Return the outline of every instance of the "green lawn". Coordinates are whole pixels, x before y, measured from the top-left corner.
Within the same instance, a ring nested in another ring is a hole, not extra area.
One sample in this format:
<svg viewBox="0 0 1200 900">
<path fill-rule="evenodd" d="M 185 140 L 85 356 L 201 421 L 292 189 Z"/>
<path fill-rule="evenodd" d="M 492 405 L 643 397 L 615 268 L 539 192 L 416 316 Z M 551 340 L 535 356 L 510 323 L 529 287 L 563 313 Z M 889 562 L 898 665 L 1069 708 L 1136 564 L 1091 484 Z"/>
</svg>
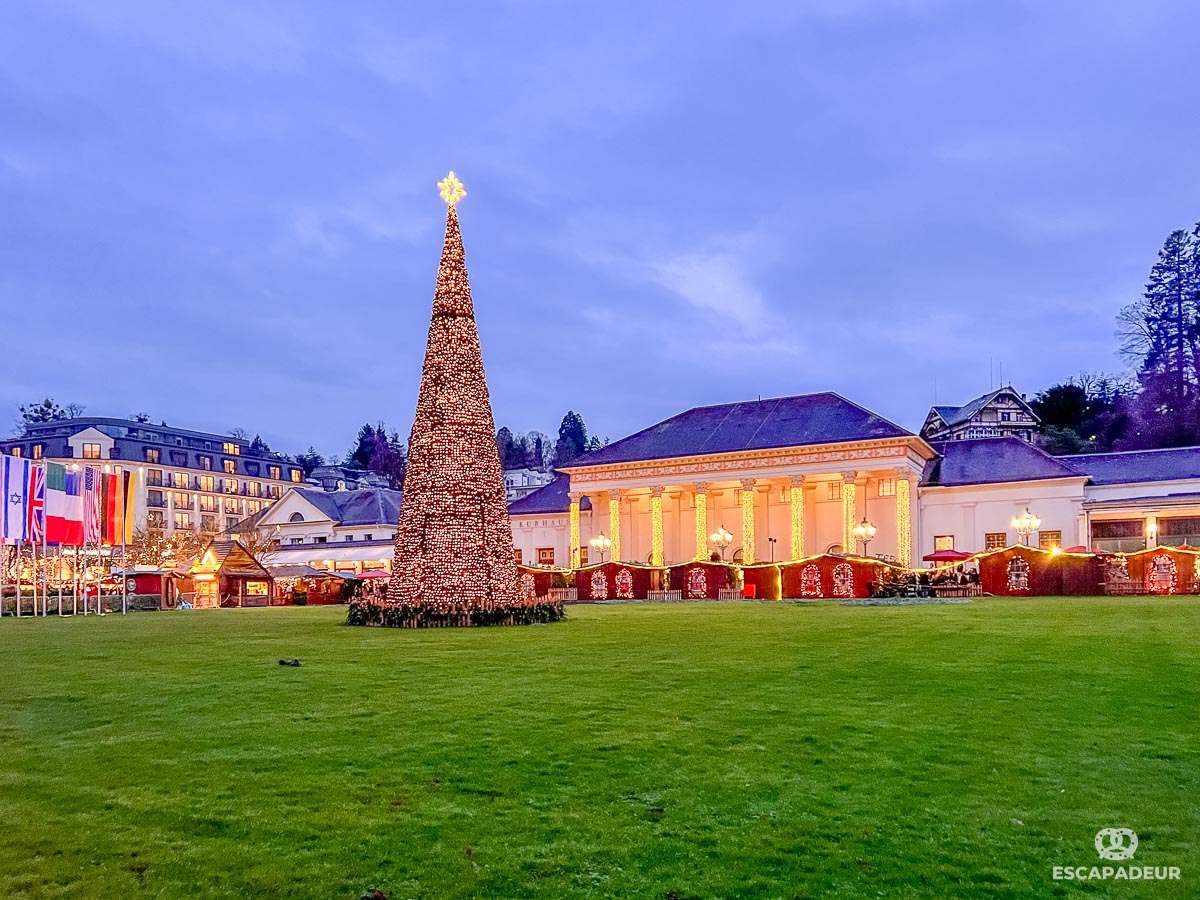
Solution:
<svg viewBox="0 0 1200 900">
<path fill-rule="evenodd" d="M 0 895 L 41 897 L 235 897 L 355 898 L 375 887 L 389 897 L 863 897 L 1200 896 L 1200 599 L 1188 598 L 988 599 L 965 605 L 884 608 L 740 603 L 571 607 L 565 623 L 526 628 L 404 631 L 344 627 L 342 607 L 148 613 L 120 617 L 0 621 Z M 1092 838 L 1102 826 L 1131 826 L 1141 837 L 1135 864 L 1182 867 L 1181 883 L 1054 883 L 1052 865 L 1099 865 Z M 302 658 L 302 668 L 279 667 L 284 656 Z"/>
</svg>

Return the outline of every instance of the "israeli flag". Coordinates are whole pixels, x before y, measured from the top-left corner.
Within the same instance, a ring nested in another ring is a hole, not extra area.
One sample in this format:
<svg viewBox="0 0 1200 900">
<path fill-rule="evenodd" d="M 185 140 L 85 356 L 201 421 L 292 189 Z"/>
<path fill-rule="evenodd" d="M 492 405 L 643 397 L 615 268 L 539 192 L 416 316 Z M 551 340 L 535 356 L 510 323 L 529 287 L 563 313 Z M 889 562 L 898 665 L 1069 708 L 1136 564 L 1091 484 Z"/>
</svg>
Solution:
<svg viewBox="0 0 1200 900">
<path fill-rule="evenodd" d="M 27 459 L 4 456 L 2 459 L 3 465 L 0 469 L 0 536 L 9 541 L 23 541 L 29 538 L 26 532 L 29 476 L 30 472 L 30 463 Z"/>
</svg>

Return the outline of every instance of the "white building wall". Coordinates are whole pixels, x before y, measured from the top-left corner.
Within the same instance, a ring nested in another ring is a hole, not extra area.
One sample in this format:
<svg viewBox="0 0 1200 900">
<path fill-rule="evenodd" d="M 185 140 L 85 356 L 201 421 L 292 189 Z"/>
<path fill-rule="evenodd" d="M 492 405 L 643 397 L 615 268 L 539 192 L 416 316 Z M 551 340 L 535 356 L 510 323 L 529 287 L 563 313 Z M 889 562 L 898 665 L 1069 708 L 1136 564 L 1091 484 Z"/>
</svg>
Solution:
<svg viewBox="0 0 1200 900">
<path fill-rule="evenodd" d="M 920 546 L 913 550 L 917 560 L 934 550 L 935 537 L 943 535 L 954 535 L 954 549 L 969 552 L 985 550 L 985 534 L 1004 532 L 1009 545 L 1017 543 L 1018 538 L 1010 523 L 1027 508 L 1042 520 L 1042 530 L 1061 530 L 1064 546 L 1084 543 L 1082 506 L 1084 495 L 1084 478 L 1071 478 L 1009 484 L 920 488 Z M 1030 541 L 1036 545 L 1037 534 Z"/>
</svg>

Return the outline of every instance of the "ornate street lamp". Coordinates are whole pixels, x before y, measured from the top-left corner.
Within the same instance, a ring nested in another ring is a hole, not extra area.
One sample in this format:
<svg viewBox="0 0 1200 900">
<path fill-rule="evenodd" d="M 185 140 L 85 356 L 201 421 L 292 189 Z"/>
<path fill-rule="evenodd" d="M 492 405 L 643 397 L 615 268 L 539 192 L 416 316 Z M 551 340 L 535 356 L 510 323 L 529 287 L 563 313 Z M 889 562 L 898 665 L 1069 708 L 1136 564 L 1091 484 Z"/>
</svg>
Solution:
<svg viewBox="0 0 1200 900">
<path fill-rule="evenodd" d="M 710 536 L 711 541 L 720 550 L 722 562 L 725 558 L 725 551 L 733 541 L 733 535 L 722 526 Z"/>
<path fill-rule="evenodd" d="M 603 564 L 605 555 L 609 550 L 611 546 L 611 539 L 607 538 L 601 531 L 598 535 L 589 541 L 589 545 L 591 549 L 600 555 L 600 562 Z"/>
<path fill-rule="evenodd" d="M 854 538 L 863 545 L 862 554 L 865 558 L 867 555 L 867 547 L 870 541 L 875 537 L 877 530 L 875 526 L 867 521 L 864 515 L 863 520 L 857 525 L 852 528 L 851 532 Z"/>
<path fill-rule="evenodd" d="M 1018 534 L 1022 545 L 1027 545 L 1029 536 L 1040 529 L 1041 520 L 1027 509 L 1024 512 L 1021 516 L 1013 518 L 1011 524 L 1013 528 Z"/>
</svg>

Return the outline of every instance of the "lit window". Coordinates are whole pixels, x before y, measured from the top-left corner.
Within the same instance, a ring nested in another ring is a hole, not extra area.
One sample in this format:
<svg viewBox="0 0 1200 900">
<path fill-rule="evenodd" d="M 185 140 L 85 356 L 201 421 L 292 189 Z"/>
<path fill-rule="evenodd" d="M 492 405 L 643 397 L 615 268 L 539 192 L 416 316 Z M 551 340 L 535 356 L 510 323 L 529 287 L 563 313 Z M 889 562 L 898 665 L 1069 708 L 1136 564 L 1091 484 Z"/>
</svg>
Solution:
<svg viewBox="0 0 1200 900">
<path fill-rule="evenodd" d="M 211 492 L 215 490 L 215 480 L 214 476 L 198 476 L 198 481 L 200 490 Z"/>
<path fill-rule="evenodd" d="M 156 464 L 160 462 L 160 450 L 157 448 L 145 448 L 145 462 Z"/>
<path fill-rule="evenodd" d="M 229 494 L 238 494 L 238 483 L 237 479 L 224 479 L 224 493 Z"/>
<path fill-rule="evenodd" d="M 237 470 L 236 460 L 226 459 L 223 462 L 223 469 L 226 474 L 236 474 Z"/>
<path fill-rule="evenodd" d="M 185 489 L 189 487 L 189 475 L 185 472 L 174 472 L 172 475 L 172 487 L 179 489 Z"/>
<path fill-rule="evenodd" d="M 281 468 L 278 466 L 268 466 L 268 477 L 275 480 L 281 480 Z"/>
<path fill-rule="evenodd" d="M 828 491 L 827 500 L 842 500 L 842 494 L 843 482 L 840 480 L 828 482 Z"/>
<path fill-rule="evenodd" d="M 174 516 L 174 526 L 176 530 L 191 530 L 191 517 L 189 512 L 176 512 Z"/>
<path fill-rule="evenodd" d="M 1004 549 L 1007 545 L 1007 533 L 989 533 L 985 534 L 985 550 L 990 551 Z"/>
<path fill-rule="evenodd" d="M 233 442 L 223 442 L 223 453 L 230 455 L 240 455 L 240 445 Z"/>
<path fill-rule="evenodd" d="M 152 486 L 161 486 L 163 483 L 163 472 L 159 469 L 148 469 L 146 473 L 146 484 Z"/>
<path fill-rule="evenodd" d="M 199 504 L 201 512 L 217 512 L 217 498 L 210 495 L 199 495 Z"/>
<path fill-rule="evenodd" d="M 233 498 L 225 498 L 223 509 L 226 514 L 240 514 L 241 510 L 241 501 Z"/>
<path fill-rule="evenodd" d="M 270 496 L 274 499 L 279 499 L 282 493 L 280 485 L 270 485 Z"/>
<path fill-rule="evenodd" d="M 44 444 L 35 444 L 32 448 L 32 458 L 35 460 L 39 460 L 43 458 L 44 452 Z"/>
<path fill-rule="evenodd" d="M 10 451 L 11 455 L 16 458 L 21 458 L 23 455 L 23 449 L 19 446 L 15 446 Z M 97 456 L 94 458 L 99 458 L 97 452 Z M 85 445 L 85 451 L 87 446 Z"/>
<path fill-rule="evenodd" d="M 300 469 L 290 469 L 290 478 L 292 482 L 296 483 L 300 483 L 302 479 L 302 473 Z"/>
<path fill-rule="evenodd" d="M 249 500 L 247 503 L 247 511 L 248 515 L 254 515 L 261 511 L 261 502 L 254 500 Z"/>
<path fill-rule="evenodd" d="M 100 443 L 84 443 L 82 446 L 82 458 L 87 459 L 101 459 L 100 447 Z"/>
<path fill-rule="evenodd" d="M 262 496 L 261 490 L 263 486 L 258 482 L 247 482 L 247 490 L 248 496 L 254 497 L 258 497 Z"/>
<path fill-rule="evenodd" d="M 185 508 L 190 509 L 192 506 L 192 498 L 189 493 L 177 492 L 173 494 L 173 502 L 176 509 Z"/>
<path fill-rule="evenodd" d="M 894 478 L 880 478 L 877 483 L 877 495 L 880 497 L 887 497 L 894 496 L 896 491 Z"/>
<path fill-rule="evenodd" d="M 953 535 L 939 535 L 934 538 L 934 551 L 950 550 L 954 550 L 955 539 Z"/>
<path fill-rule="evenodd" d="M 1039 548 L 1045 550 L 1052 550 L 1056 548 L 1060 548 L 1062 543 L 1062 535 L 1061 531 L 1053 531 L 1043 530 L 1039 532 Z"/>
</svg>

